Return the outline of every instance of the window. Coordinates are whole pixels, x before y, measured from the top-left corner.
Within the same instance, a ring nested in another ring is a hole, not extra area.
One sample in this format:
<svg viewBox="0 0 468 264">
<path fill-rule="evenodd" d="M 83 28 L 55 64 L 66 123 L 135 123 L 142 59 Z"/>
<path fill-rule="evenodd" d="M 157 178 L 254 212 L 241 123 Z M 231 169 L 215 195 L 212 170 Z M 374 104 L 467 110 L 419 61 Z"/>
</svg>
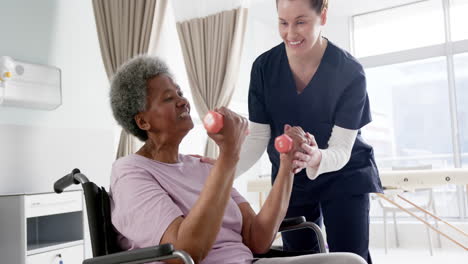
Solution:
<svg viewBox="0 0 468 264">
<path fill-rule="evenodd" d="M 394 166 L 410 166 L 430 164 L 437 168 L 453 167 L 453 156 L 449 107 L 438 107 L 436 111 L 433 106 L 448 106 L 449 102 L 447 88 L 446 59 L 442 57 L 429 59 L 378 67 L 366 70 L 369 96 L 371 100 L 374 121 L 364 128 L 362 132 L 366 139 L 374 142 L 375 155 L 380 169 L 390 169 Z"/>
<path fill-rule="evenodd" d="M 354 34 L 355 56 L 362 57 L 392 52 L 443 43 L 445 41 L 444 28 L 444 21 L 442 5 L 440 1 L 425 1 L 417 3 L 356 16 L 353 18 L 354 28 Z"/>
<path fill-rule="evenodd" d="M 429 165 L 434 169 L 441 168 L 468 167 L 468 99 L 468 22 L 468 0 L 427 0 L 354 16 L 352 36 L 355 56 L 360 60 L 366 71 L 371 108 L 374 121 L 362 130 L 363 135 L 374 147 L 377 163 L 380 170 L 390 170 L 396 167 L 409 167 Z M 433 189 L 437 213 L 442 217 L 467 218 L 466 193 L 463 186 L 444 185 Z M 371 216 L 381 216 L 376 205 L 377 210 L 372 211 Z M 416 201 L 419 197 L 414 193 L 413 197 Z"/>
<path fill-rule="evenodd" d="M 452 40 L 456 41 L 464 39 L 468 39 L 468 15 L 467 17 L 468 11 L 468 1 L 464 0 L 451 0 L 451 6 L 450 10 L 451 20 L 450 18 L 451 26 Z"/>
</svg>

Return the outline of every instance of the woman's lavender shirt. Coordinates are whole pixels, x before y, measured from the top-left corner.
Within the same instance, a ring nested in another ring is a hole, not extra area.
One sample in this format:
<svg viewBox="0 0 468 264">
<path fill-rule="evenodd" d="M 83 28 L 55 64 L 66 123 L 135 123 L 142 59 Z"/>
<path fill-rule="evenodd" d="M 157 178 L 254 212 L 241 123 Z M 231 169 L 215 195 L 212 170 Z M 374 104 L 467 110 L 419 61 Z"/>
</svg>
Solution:
<svg viewBox="0 0 468 264">
<path fill-rule="evenodd" d="M 111 202 L 112 222 L 119 234 L 119 245 L 125 250 L 158 245 L 164 233 L 170 224 L 179 216 L 186 217 L 198 199 L 203 188 L 206 179 L 210 172 L 212 166 L 206 163 L 201 163 L 199 159 L 186 155 L 179 155 L 179 163 L 169 164 L 152 160 L 136 154 L 132 154 L 116 161 L 113 166 L 111 180 Z M 227 263 L 238 264 L 251 263 L 252 253 L 242 242 L 241 232 L 242 228 L 242 217 L 238 204 L 247 201 L 232 187 L 231 197 L 225 211 L 221 228 L 212 249 L 201 264 Z"/>
</svg>

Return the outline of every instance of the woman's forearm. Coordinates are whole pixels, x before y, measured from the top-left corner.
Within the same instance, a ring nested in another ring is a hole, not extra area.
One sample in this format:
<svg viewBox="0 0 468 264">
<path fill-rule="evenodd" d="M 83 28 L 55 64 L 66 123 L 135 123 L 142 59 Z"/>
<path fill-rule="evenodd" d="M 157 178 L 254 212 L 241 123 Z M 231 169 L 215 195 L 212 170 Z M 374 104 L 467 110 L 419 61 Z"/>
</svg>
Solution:
<svg viewBox="0 0 468 264">
<path fill-rule="evenodd" d="M 221 154 L 206 180 L 205 185 L 197 201 L 180 225 L 177 234 L 177 241 L 174 246 L 179 249 L 187 251 L 196 261 L 201 261 L 208 253 L 211 249 L 219 232 L 226 207 L 230 198 L 234 177 L 235 169 L 238 157 L 234 157 Z"/>
<path fill-rule="evenodd" d="M 286 214 L 289 203 L 293 183 L 292 166 L 280 166 L 277 176 L 270 192 L 264 204 L 252 223 L 250 230 L 251 246 L 256 253 L 261 253 L 265 252 L 269 249 L 283 220 Z"/>
</svg>

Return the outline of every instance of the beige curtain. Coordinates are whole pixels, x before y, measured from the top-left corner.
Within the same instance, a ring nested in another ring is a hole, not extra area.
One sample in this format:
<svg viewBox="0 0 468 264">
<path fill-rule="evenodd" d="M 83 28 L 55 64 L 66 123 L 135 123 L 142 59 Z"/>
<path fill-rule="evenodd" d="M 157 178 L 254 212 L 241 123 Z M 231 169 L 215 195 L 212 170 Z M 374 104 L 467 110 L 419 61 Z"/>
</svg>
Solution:
<svg viewBox="0 0 468 264">
<path fill-rule="evenodd" d="M 154 46 L 159 38 L 167 4 L 167 0 L 93 0 L 93 6 L 99 40 L 102 57 L 107 75 L 110 80 L 111 78 L 120 65 L 124 63 L 131 58 L 139 54 L 144 54 L 148 52 L 150 40 Z M 119 158 L 135 152 L 135 138 L 125 131 L 122 131 L 116 157 Z"/>
<path fill-rule="evenodd" d="M 208 111 L 214 108 L 228 105 L 231 99 L 237 80 L 247 19 L 247 8 L 239 8 L 237 9 L 223 12 L 203 18 L 197 18 L 183 22 L 177 23 L 177 27 L 194 102 L 200 118 L 204 117 Z M 218 153 L 217 147 L 211 139 L 208 140 L 205 150 L 205 155 L 211 157 L 216 157 Z"/>
</svg>

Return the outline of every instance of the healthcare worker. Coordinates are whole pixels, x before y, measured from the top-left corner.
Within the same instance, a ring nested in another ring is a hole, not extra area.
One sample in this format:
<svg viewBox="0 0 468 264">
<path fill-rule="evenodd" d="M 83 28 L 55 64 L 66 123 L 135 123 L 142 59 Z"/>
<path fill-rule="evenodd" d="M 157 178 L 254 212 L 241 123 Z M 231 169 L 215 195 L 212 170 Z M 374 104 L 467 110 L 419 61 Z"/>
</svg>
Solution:
<svg viewBox="0 0 468 264">
<path fill-rule="evenodd" d="M 322 29 L 327 20 L 328 0 L 277 0 L 278 25 L 282 43 L 260 55 L 252 65 L 248 104 L 251 134 L 244 143 L 237 174 L 241 174 L 253 165 L 259 159 L 266 148 L 272 165 L 271 175 L 277 175 L 280 162 L 280 157 L 274 146 L 274 139 L 283 133 L 285 126 L 299 126 L 309 134 L 309 144 L 303 144 L 304 153 L 296 153 L 296 171 L 291 199 L 286 217 L 305 216 L 308 221 L 323 222 L 326 228 L 328 247 L 331 252 L 352 252 L 358 254 L 371 263 L 369 251 L 369 193 L 382 191 L 372 147 L 362 139 L 360 129 L 372 120 L 366 86 L 366 78 L 363 68 L 355 58 L 322 36 Z M 289 251 L 310 250 L 314 248 L 316 243 L 313 233 L 301 230 L 282 234 L 284 248 Z"/>
</svg>

